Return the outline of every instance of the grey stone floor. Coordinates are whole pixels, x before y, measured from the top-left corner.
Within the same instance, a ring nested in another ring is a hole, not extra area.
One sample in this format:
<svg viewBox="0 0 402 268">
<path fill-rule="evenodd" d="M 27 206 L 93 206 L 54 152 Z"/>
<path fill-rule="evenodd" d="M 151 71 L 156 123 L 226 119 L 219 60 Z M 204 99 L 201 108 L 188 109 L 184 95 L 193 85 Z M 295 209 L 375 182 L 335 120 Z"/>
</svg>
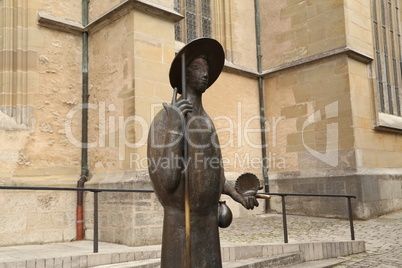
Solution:
<svg viewBox="0 0 402 268">
<path fill-rule="evenodd" d="M 366 241 L 366 253 L 351 256 L 344 258 L 345 262 L 337 266 L 338 268 L 351 267 L 379 267 L 381 268 L 402 267 L 402 211 L 398 212 L 375 219 L 364 221 L 354 221 L 355 233 L 356 240 L 362 240 Z M 283 243 L 282 214 L 267 214 L 265 215 L 257 215 L 252 220 L 248 219 L 234 219 L 230 228 L 220 229 L 221 239 L 222 242 L 271 243 Z M 350 229 L 348 220 L 331 219 L 300 216 L 287 216 L 289 242 L 337 241 L 350 239 Z"/>
</svg>

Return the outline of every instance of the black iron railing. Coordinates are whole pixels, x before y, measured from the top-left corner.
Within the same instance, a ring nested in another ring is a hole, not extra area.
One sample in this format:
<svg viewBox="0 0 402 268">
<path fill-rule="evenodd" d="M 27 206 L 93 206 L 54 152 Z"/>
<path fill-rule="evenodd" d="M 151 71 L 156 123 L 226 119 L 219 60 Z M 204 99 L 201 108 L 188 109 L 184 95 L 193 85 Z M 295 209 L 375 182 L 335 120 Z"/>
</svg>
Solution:
<svg viewBox="0 0 402 268">
<path fill-rule="evenodd" d="M 347 198 L 348 208 L 348 216 L 350 224 L 350 226 L 351 240 L 355 240 L 355 234 L 354 232 L 353 217 L 351 199 L 356 197 L 357 196 L 349 195 L 343 195 L 321 194 L 301 194 L 281 193 L 264 193 L 272 196 L 274 195 L 279 196 L 281 197 L 282 207 L 283 223 L 284 239 L 284 243 L 288 243 L 287 221 L 286 212 L 286 199 L 285 201 L 286 196 L 292 196 L 313 197 L 330 197 L 343 198 Z"/>
<path fill-rule="evenodd" d="M 82 191 L 93 192 L 94 196 L 94 210 L 93 215 L 94 219 L 93 250 L 94 253 L 98 253 L 98 242 L 99 244 L 98 235 L 98 194 L 101 192 L 120 192 L 143 193 L 153 193 L 153 190 L 142 190 L 120 189 L 80 188 L 52 187 L 39 187 L 17 186 L 0 186 L 0 190 L 34 190 L 57 191 Z M 352 195 L 341 195 L 307 194 L 276 193 L 264 193 L 272 196 L 276 195 L 281 197 L 282 205 L 283 224 L 284 238 L 284 242 L 288 243 L 287 219 L 286 216 L 286 204 L 285 200 L 286 196 L 293 196 L 316 197 L 328 197 L 347 198 L 350 227 L 351 236 L 351 240 L 355 240 L 351 199 L 357 197 Z"/>
</svg>

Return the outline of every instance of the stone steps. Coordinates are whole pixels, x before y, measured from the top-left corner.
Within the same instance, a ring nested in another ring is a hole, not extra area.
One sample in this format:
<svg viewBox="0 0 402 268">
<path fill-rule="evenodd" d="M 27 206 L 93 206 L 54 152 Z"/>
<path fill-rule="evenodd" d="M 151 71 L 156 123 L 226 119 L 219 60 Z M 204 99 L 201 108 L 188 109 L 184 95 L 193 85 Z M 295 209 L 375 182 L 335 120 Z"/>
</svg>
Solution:
<svg viewBox="0 0 402 268">
<path fill-rule="evenodd" d="M 261 258 L 241 260 L 230 262 L 223 262 L 223 268 L 256 268 L 279 267 L 286 267 L 290 265 L 294 265 L 298 264 L 302 262 L 302 258 L 301 253 L 294 253 L 288 254 L 281 255 L 265 258 Z M 120 263 L 97 266 L 99 268 L 160 268 L 160 259 L 149 259 L 151 260 L 136 261 L 132 262 Z"/>
<path fill-rule="evenodd" d="M 99 253 L 91 253 L 91 241 L 76 242 L 42 245 L 23 246 L 4 248 L 0 248 L 0 268 L 11 267 L 49 268 L 54 267 L 78 268 L 85 267 L 105 267 L 124 268 L 126 267 L 149 268 L 160 267 L 160 262 L 161 250 L 160 246 L 128 247 L 128 246 L 106 243 L 100 243 Z M 225 268 L 250 268 L 267 267 L 290 266 L 298 263 L 329 259 L 360 253 L 365 251 L 365 246 L 363 241 L 341 241 L 339 242 L 325 242 L 303 243 L 281 244 L 223 244 L 221 250 L 223 263 Z"/>
<path fill-rule="evenodd" d="M 345 262 L 345 259 L 339 258 L 332 258 L 330 259 L 321 260 L 315 261 L 305 262 L 293 265 L 288 266 L 288 268 L 332 268 Z"/>
<path fill-rule="evenodd" d="M 97 268 L 159 268 L 160 266 L 160 259 L 151 259 L 147 260 L 137 261 L 121 263 L 112 264 L 97 266 Z"/>
<path fill-rule="evenodd" d="M 280 267 L 286 267 L 290 265 L 294 265 L 303 262 L 301 253 L 290 253 L 292 254 L 287 254 L 270 257 L 266 258 L 250 259 L 244 260 L 240 260 L 233 262 L 229 262 L 223 263 L 223 268 L 257 268 Z"/>
</svg>

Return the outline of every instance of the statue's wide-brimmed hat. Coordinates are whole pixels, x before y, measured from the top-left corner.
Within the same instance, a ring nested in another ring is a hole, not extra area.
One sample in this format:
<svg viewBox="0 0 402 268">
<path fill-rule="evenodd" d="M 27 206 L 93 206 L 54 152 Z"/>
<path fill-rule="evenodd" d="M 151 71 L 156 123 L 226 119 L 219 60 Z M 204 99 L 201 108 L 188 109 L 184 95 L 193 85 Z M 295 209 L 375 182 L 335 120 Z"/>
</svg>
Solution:
<svg viewBox="0 0 402 268">
<path fill-rule="evenodd" d="M 193 60 L 198 57 L 202 56 L 207 59 L 209 70 L 209 76 L 207 88 L 208 88 L 216 81 L 220 74 L 223 68 L 225 59 L 224 51 L 220 43 L 214 39 L 208 38 L 200 38 L 192 41 L 183 47 L 178 53 L 172 62 L 169 74 L 170 83 L 173 88 L 177 87 L 179 93 L 181 94 L 182 90 L 182 85 L 181 76 L 182 72 L 181 67 L 182 55 L 185 54 L 185 62 L 186 66 Z"/>
</svg>

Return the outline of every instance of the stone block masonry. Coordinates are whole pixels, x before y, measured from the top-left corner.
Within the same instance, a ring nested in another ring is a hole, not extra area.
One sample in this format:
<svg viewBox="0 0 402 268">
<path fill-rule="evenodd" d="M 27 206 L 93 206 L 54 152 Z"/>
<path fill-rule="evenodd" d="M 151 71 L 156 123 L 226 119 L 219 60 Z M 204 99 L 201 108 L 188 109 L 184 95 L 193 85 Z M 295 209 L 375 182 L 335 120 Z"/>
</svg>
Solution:
<svg viewBox="0 0 402 268">
<path fill-rule="evenodd" d="M 75 236 L 75 204 L 76 194 L 72 192 L 27 191 L 2 190 L 0 197 L 0 202 L 2 205 L 0 209 L 1 216 L 0 223 L 1 228 L 0 235 L 0 246 L 4 246 L 30 244 L 39 244 L 74 240 Z"/>
</svg>

